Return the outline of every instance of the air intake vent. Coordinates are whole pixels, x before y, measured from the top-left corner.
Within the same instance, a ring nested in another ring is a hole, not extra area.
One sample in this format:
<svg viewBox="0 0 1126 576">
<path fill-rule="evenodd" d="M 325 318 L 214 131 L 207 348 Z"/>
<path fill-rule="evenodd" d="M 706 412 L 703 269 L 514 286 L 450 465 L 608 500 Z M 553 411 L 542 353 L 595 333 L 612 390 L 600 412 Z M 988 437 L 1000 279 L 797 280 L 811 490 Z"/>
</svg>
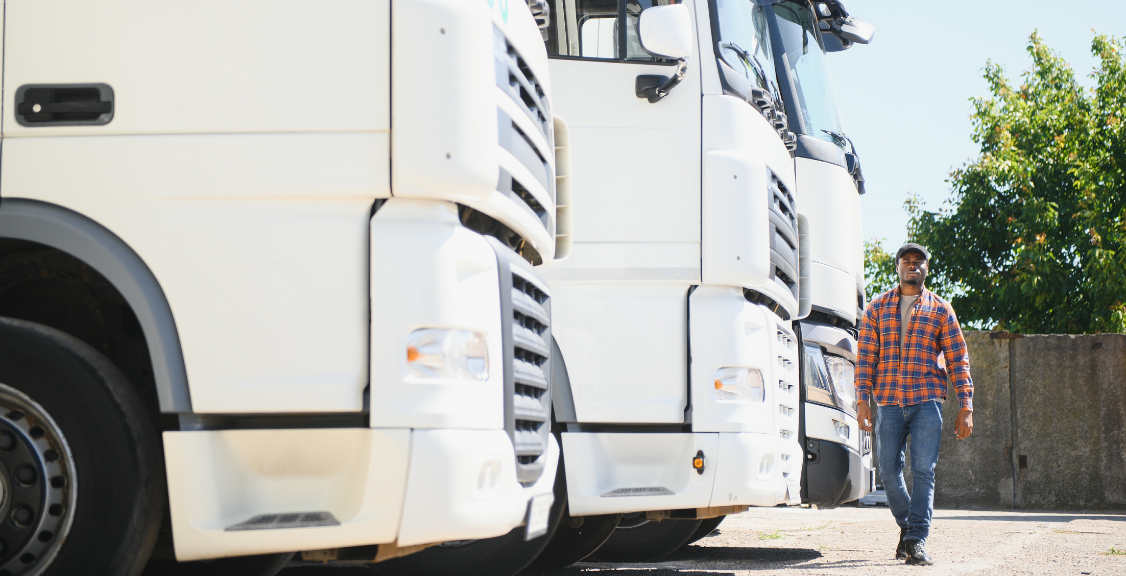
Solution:
<svg viewBox="0 0 1126 576">
<path fill-rule="evenodd" d="M 770 251 L 772 268 L 771 278 L 782 287 L 792 293 L 795 299 L 799 299 L 799 260 L 798 217 L 793 196 L 779 180 L 772 175 L 768 192 L 771 247 Z"/>
<path fill-rule="evenodd" d="M 554 209 L 557 184 L 555 170 L 554 123 L 546 93 L 527 62 L 507 40 L 501 31 L 494 27 L 494 56 L 496 75 L 498 144 L 501 149 L 500 168 L 497 190 L 506 195 L 519 207 L 539 219 L 549 234 L 555 236 L 557 213 Z"/>
<path fill-rule="evenodd" d="M 526 262 L 510 251 L 499 247 L 496 243 L 501 272 L 502 312 L 506 320 L 502 330 L 505 348 L 506 372 L 506 427 L 515 449 L 518 481 L 526 485 L 533 483 L 541 476 L 546 463 L 551 406 L 550 387 L 551 362 L 550 298 L 545 284 L 537 280 Z"/>
<path fill-rule="evenodd" d="M 552 127 L 552 117 L 548 100 L 545 92 L 527 63 L 519 54 L 498 29 L 494 28 L 497 86 L 511 98 L 535 124 L 544 138 L 550 139 Z"/>
</svg>

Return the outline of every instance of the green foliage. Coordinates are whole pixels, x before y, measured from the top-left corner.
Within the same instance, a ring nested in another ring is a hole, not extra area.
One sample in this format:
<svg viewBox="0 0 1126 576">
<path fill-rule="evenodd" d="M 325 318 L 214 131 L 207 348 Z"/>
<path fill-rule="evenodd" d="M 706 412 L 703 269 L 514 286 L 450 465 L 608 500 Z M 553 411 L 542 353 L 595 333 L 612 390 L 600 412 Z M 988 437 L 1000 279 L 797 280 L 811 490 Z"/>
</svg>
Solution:
<svg viewBox="0 0 1126 576">
<path fill-rule="evenodd" d="M 974 141 L 980 145 L 980 156 L 950 174 L 953 197 L 946 208 L 931 212 L 909 198 L 909 237 L 930 248 L 935 257 L 928 286 L 950 296 L 962 322 L 1030 333 L 1126 332 L 1126 133 L 1126 57 L 1122 38 L 1095 36 L 1091 50 L 1102 62 L 1090 76 L 1098 83 L 1093 90 L 1083 90 L 1070 67 L 1033 32 L 1028 47 L 1034 66 L 1022 74 L 1023 84 L 1014 88 L 998 65 L 989 62 L 984 73 L 993 97 L 974 100 Z"/>
<path fill-rule="evenodd" d="M 867 301 L 871 301 L 874 297 L 895 287 L 899 282 L 895 270 L 894 254 L 886 251 L 883 246 L 881 241 L 876 239 L 864 241 L 864 261 Z"/>
</svg>

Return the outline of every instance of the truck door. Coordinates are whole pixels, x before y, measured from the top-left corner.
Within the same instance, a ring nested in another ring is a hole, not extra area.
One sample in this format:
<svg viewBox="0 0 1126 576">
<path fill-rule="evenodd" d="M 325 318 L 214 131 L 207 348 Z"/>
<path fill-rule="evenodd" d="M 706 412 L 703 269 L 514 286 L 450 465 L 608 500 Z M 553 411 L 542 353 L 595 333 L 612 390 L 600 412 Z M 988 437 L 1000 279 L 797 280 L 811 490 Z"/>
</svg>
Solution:
<svg viewBox="0 0 1126 576">
<path fill-rule="evenodd" d="M 578 419 L 584 421 L 680 423 L 686 406 L 687 288 L 700 280 L 700 73 L 698 56 L 691 56 L 684 80 L 656 104 L 636 95 L 635 83 L 639 75 L 672 76 L 678 63 L 647 54 L 637 38 L 640 11 L 655 5 L 673 4 L 674 0 L 553 0 L 552 26 L 546 34 L 556 113 L 571 124 L 574 209 L 574 251 L 557 275 L 550 276 L 555 290 L 569 295 L 557 300 L 555 333 L 570 371 Z M 667 335 L 655 349 L 651 338 L 641 347 L 638 331 L 659 331 Z"/>
</svg>

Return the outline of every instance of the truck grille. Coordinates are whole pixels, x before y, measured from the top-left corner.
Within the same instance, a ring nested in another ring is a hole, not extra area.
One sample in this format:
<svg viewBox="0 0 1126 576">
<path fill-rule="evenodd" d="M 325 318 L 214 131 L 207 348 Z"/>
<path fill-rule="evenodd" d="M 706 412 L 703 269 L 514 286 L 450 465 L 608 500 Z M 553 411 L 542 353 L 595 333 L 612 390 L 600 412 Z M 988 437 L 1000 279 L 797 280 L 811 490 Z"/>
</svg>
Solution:
<svg viewBox="0 0 1126 576">
<path fill-rule="evenodd" d="M 546 94 L 535 75 L 525 61 L 507 40 L 499 29 L 494 28 L 495 46 L 495 61 L 498 87 L 512 98 L 537 127 L 543 137 L 549 140 L 552 128 L 552 117 L 548 100 Z"/>
<path fill-rule="evenodd" d="M 546 94 L 532 70 L 499 29 L 494 28 L 494 57 L 496 73 L 496 84 L 500 92 L 497 110 L 498 124 L 498 145 L 527 171 L 511 168 L 507 170 L 501 165 L 497 189 L 541 221 L 550 234 L 555 234 L 555 212 L 544 208 L 546 203 L 536 198 L 537 191 L 544 200 L 550 200 L 553 205 L 556 197 L 556 180 L 554 170 L 554 121 Z"/>
<path fill-rule="evenodd" d="M 502 283 L 502 313 L 507 320 L 502 328 L 505 344 L 505 358 L 510 368 L 505 375 L 506 392 L 505 425 L 515 449 L 518 480 L 528 485 L 539 479 L 546 464 L 551 405 L 550 388 L 551 364 L 550 299 L 545 284 L 535 279 L 528 264 L 510 251 L 504 250 L 510 258 L 501 257 Z"/>
<path fill-rule="evenodd" d="M 799 299 L 799 250 L 797 213 L 793 196 L 779 180 L 772 173 L 768 192 L 769 214 L 771 273 L 771 279 L 793 294 L 795 299 Z"/>
</svg>

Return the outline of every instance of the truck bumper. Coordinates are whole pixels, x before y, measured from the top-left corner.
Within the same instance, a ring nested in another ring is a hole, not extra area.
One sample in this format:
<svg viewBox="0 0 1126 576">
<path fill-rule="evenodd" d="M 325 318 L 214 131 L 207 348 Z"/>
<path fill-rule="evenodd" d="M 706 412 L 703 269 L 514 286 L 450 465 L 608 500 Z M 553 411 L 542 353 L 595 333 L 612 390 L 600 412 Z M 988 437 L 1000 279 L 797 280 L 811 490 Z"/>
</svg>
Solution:
<svg viewBox="0 0 1126 576">
<path fill-rule="evenodd" d="M 766 434 L 748 433 L 596 433 L 577 432 L 562 434 L 570 514 L 576 516 L 660 510 L 671 510 L 746 505 L 771 506 L 785 501 L 787 491 L 778 439 Z M 703 470 L 696 470 L 692 460 L 701 453 L 704 460 Z"/>
<path fill-rule="evenodd" d="M 870 440 L 859 429 L 855 418 L 838 410 L 813 403 L 805 403 L 803 407 L 805 411 L 806 432 L 805 447 L 805 468 L 802 478 L 803 503 L 814 504 L 822 508 L 830 508 L 862 498 L 871 491 L 873 480 L 873 466 Z M 834 420 L 844 424 L 849 438 L 842 438 L 833 425 Z"/>
<path fill-rule="evenodd" d="M 426 430 L 341 428 L 333 429 L 241 430 L 170 432 L 163 433 L 176 559 L 183 561 L 233 556 L 322 549 L 396 542 L 402 545 L 499 536 L 523 523 L 530 496 L 551 492 L 559 447 L 552 442 L 551 473 L 529 488 L 517 483 L 512 444 L 504 430 Z"/>
</svg>

